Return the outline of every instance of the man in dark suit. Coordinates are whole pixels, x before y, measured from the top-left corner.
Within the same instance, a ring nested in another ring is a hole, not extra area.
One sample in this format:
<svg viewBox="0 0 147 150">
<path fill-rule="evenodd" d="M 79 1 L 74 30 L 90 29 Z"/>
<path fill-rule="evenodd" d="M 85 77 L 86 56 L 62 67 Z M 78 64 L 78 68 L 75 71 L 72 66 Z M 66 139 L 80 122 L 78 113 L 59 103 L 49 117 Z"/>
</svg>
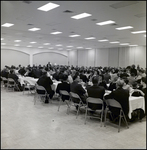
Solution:
<svg viewBox="0 0 147 150">
<path fill-rule="evenodd" d="M 82 81 L 86 83 L 90 81 L 89 80 L 86 75 L 85 75 L 83 70 L 81 70 L 80 73 L 80 79 L 82 79 Z"/>
<path fill-rule="evenodd" d="M 19 79 L 18 76 L 13 72 L 15 71 L 11 69 L 10 72 L 10 74 L 8 74 L 8 78 L 12 78 L 18 86 L 18 87 L 21 92 L 23 89 L 23 88 L 20 83 L 18 79 Z"/>
<path fill-rule="evenodd" d="M 105 93 L 105 88 L 101 86 L 98 86 L 98 77 L 94 76 L 92 79 L 93 86 L 87 88 L 88 97 L 99 98 L 103 100 L 103 97 Z M 89 104 L 89 107 L 93 109 L 94 111 L 96 108 L 100 108 L 98 104 L 97 105 L 95 104 L 96 105 L 91 104 L 93 105 Z"/>
<path fill-rule="evenodd" d="M 52 90 L 51 86 L 53 83 L 49 76 L 48 75 L 46 71 L 44 71 L 42 76 L 38 79 L 37 84 L 44 87 L 49 95 L 49 96 L 51 100 L 55 92 Z M 45 103 L 46 103 L 50 102 L 48 101 L 48 97 L 46 97 L 46 99 Z M 42 91 L 38 91 L 40 90 L 36 91 L 40 94 L 42 94 Z"/>
<path fill-rule="evenodd" d="M 73 78 L 73 82 L 72 82 L 70 87 L 71 91 L 72 92 L 73 92 L 79 95 L 79 96 L 84 104 L 86 104 L 86 99 L 87 97 L 86 92 L 80 83 L 79 83 L 81 80 L 78 74 L 76 74 Z"/>
<path fill-rule="evenodd" d="M 60 90 L 64 90 L 68 92 L 69 94 L 70 90 L 70 85 L 71 84 L 67 83 L 68 75 L 67 74 L 63 74 L 62 79 L 62 83 L 59 83 L 56 90 L 56 94 L 57 93 L 61 94 L 59 92 Z M 65 101 L 65 100 L 69 100 L 69 96 L 62 96 L 62 100 Z"/>
<path fill-rule="evenodd" d="M 116 87 L 117 87 L 115 91 L 113 91 L 108 95 L 105 96 L 105 99 L 114 99 L 119 102 L 122 107 L 123 110 L 127 120 L 128 120 L 129 104 L 129 91 L 122 88 L 124 84 L 124 81 L 122 80 L 118 80 L 116 83 Z M 110 109 L 114 117 L 118 117 L 119 113 L 119 109 L 110 107 L 109 109 Z"/>
</svg>

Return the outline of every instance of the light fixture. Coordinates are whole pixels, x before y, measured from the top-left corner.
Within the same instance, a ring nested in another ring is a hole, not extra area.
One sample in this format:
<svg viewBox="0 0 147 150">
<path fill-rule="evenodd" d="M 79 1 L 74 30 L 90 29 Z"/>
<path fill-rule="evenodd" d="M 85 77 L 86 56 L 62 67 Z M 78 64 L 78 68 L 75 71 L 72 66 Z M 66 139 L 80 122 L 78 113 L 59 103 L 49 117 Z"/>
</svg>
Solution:
<svg viewBox="0 0 147 150">
<path fill-rule="evenodd" d="M 119 43 L 121 42 L 115 41 L 113 42 L 109 42 L 112 44 Z"/>
<path fill-rule="evenodd" d="M 53 47 L 49 47 L 48 49 L 55 49 Z"/>
<path fill-rule="evenodd" d="M 16 40 L 13 42 L 21 42 L 21 40 Z"/>
<path fill-rule="evenodd" d="M 37 48 L 44 48 L 41 46 L 39 47 Z"/>
<path fill-rule="evenodd" d="M 142 31 L 138 31 L 130 32 L 133 34 L 146 33 L 146 31 L 144 30 Z"/>
<path fill-rule="evenodd" d="M 61 44 L 57 44 L 59 45 L 55 45 L 58 46 L 63 46 Z"/>
<path fill-rule="evenodd" d="M 57 32 L 53 32 L 49 34 L 54 34 L 54 35 L 63 33 L 58 31 Z"/>
<path fill-rule="evenodd" d="M 33 47 L 30 45 L 26 46 L 29 47 Z"/>
<path fill-rule="evenodd" d="M 101 22 L 100 23 L 96 23 L 96 24 L 101 26 L 104 25 L 116 23 L 114 21 L 110 20 L 107 21 Z"/>
<path fill-rule="evenodd" d="M 36 43 L 38 42 L 29 42 L 32 44 Z"/>
<path fill-rule="evenodd" d="M 1 40 L 4 40 L 4 38 L 1 38 Z"/>
<path fill-rule="evenodd" d="M 131 46 L 139 46 L 137 45 L 128 45 Z"/>
<path fill-rule="evenodd" d="M 6 43 L 1 43 L 1 45 L 6 45 Z"/>
<path fill-rule="evenodd" d="M 76 19 L 80 19 L 91 16 L 93 15 L 86 13 L 81 13 L 83 14 L 79 14 L 71 17 L 71 18 Z"/>
<path fill-rule="evenodd" d="M 36 9 L 43 11 L 47 11 L 46 12 L 55 8 L 59 7 L 60 5 L 53 3 L 50 2 Z"/>
<path fill-rule="evenodd" d="M 73 50 L 71 49 L 66 49 L 69 50 Z"/>
<path fill-rule="evenodd" d="M 21 46 L 19 44 L 15 44 L 14 46 Z"/>
<path fill-rule="evenodd" d="M 68 37 L 77 37 L 81 35 L 79 35 L 71 35 Z"/>
<path fill-rule="evenodd" d="M 89 38 L 84 38 L 87 40 L 95 39 L 95 37 L 87 37 Z"/>
<path fill-rule="evenodd" d="M 8 23 L 6 23 L 0 26 L 5 27 L 10 27 L 14 25 L 15 24 Z"/>
<path fill-rule="evenodd" d="M 37 31 L 41 29 L 39 28 L 32 28 L 27 30 L 31 31 Z"/>
<path fill-rule="evenodd" d="M 87 49 L 93 49 L 91 48 L 84 48 Z"/>
<path fill-rule="evenodd" d="M 104 39 L 103 40 L 99 40 L 97 41 L 102 42 L 108 41 L 110 40 Z"/>
<path fill-rule="evenodd" d="M 45 43 L 42 45 L 50 45 L 50 43 Z"/>
<path fill-rule="evenodd" d="M 74 47 L 72 46 L 65 46 L 68 47 Z"/>
<path fill-rule="evenodd" d="M 79 49 L 84 47 L 77 47 Z"/>
<path fill-rule="evenodd" d="M 127 26 L 123 27 L 115 28 L 117 30 L 122 30 L 134 28 L 131 26 Z"/>
<path fill-rule="evenodd" d="M 146 37 L 146 35 L 143 36 Z"/>
<path fill-rule="evenodd" d="M 129 45 L 129 43 L 122 43 L 119 45 Z"/>
</svg>

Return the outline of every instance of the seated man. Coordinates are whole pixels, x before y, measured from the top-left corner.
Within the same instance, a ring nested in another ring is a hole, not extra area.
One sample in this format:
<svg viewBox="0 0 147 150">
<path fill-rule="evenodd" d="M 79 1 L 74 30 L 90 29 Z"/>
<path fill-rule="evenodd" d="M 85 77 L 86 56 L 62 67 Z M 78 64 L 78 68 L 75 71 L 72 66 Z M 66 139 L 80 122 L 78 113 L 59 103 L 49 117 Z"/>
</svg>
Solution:
<svg viewBox="0 0 147 150">
<path fill-rule="evenodd" d="M 124 84 L 124 81 L 122 80 L 118 80 L 116 83 L 116 88 L 117 86 L 116 90 L 111 92 L 110 94 L 105 96 L 105 99 L 114 99 L 119 102 L 122 107 L 123 110 L 127 120 L 128 120 L 129 104 L 129 91 L 122 88 Z M 114 118 L 119 116 L 119 109 L 110 107 L 111 108 L 109 108 L 112 113 L 112 114 L 114 117 Z"/>
<path fill-rule="evenodd" d="M 86 99 L 87 97 L 86 92 L 80 83 L 79 83 L 81 80 L 78 74 L 76 74 L 73 78 L 73 82 L 72 82 L 70 87 L 71 91 L 72 92 L 73 92 L 79 95 L 79 96 L 84 104 L 86 104 Z"/>
<path fill-rule="evenodd" d="M 13 72 L 15 71 L 11 69 L 10 72 L 10 74 L 8 74 L 8 78 L 12 78 L 18 86 L 19 90 L 22 91 L 23 91 L 23 88 L 18 80 L 19 79 L 18 76 Z"/>
<path fill-rule="evenodd" d="M 63 74 L 62 79 L 62 83 L 59 83 L 57 86 L 56 93 L 57 93 L 61 94 L 59 92 L 60 90 L 64 90 L 68 92 L 69 94 L 70 90 L 70 85 L 68 82 L 67 84 L 68 76 L 67 74 Z M 69 99 L 69 96 L 63 96 L 62 99 L 64 101 Z"/>
<path fill-rule="evenodd" d="M 93 86 L 87 88 L 88 97 L 99 98 L 103 100 L 103 97 L 105 93 L 105 88 L 101 86 L 98 85 L 98 79 L 95 75 L 92 79 Z M 92 106 L 93 111 L 94 109 L 98 107 L 98 106 L 95 105 L 95 108 Z M 90 108 L 90 105 L 89 106 Z"/>
<path fill-rule="evenodd" d="M 49 76 L 48 76 L 47 72 L 43 72 L 43 75 L 38 79 L 37 84 L 44 87 L 49 95 L 49 96 L 51 100 L 55 92 L 52 90 L 51 86 L 53 83 Z M 45 103 L 49 103 L 48 98 L 47 96 L 46 99 Z M 40 94 L 42 94 L 42 91 L 38 91 L 40 90 L 36 91 Z"/>
</svg>

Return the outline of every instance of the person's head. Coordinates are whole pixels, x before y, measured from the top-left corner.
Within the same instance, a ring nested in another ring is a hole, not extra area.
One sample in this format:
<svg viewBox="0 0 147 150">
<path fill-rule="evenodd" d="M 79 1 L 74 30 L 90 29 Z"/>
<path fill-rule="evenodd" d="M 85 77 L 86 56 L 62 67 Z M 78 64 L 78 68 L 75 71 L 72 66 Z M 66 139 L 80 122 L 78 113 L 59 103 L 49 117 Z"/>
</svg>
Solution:
<svg viewBox="0 0 147 150">
<path fill-rule="evenodd" d="M 138 84 L 136 83 L 138 82 L 133 82 L 132 84 L 132 88 L 135 89 L 136 89 Z"/>
<path fill-rule="evenodd" d="M 92 81 L 93 85 L 97 85 L 99 81 L 99 80 L 97 76 L 94 76 L 92 79 Z"/>
<path fill-rule="evenodd" d="M 62 76 L 62 80 L 65 81 L 67 81 L 68 77 L 68 75 L 67 74 L 63 74 Z"/>
<path fill-rule="evenodd" d="M 122 88 L 124 85 L 124 80 L 120 80 L 122 79 L 118 80 L 117 79 L 116 86 L 118 88 Z"/>
<path fill-rule="evenodd" d="M 79 82 L 81 80 L 79 75 L 77 74 L 76 73 L 73 77 L 73 80 Z"/>
<path fill-rule="evenodd" d="M 10 73 L 13 74 L 14 72 L 13 68 L 12 70 L 11 68 Z"/>
<path fill-rule="evenodd" d="M 130 81 L 126 78 L 124 78 L 124 81 L 127 85 L 129 82 Z"/>
</svg>

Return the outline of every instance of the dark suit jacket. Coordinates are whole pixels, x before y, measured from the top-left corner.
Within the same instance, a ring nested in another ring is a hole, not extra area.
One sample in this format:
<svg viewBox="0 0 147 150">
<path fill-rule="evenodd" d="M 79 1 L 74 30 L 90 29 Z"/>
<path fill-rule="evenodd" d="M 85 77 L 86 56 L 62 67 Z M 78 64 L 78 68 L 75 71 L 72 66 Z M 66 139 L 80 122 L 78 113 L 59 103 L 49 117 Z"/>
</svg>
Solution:
<svg viewBox="0 0 147 150">
<path fill-rule="evenodd" d="M 49 79 L 51 78 L 46 76 L 46 75 L 41 76 L 38 80 L 37 83 L 37 84 L 42 86 L 46 89 L 48 93 L 52 92 L 52 90 L 51 86 L 53 83 L 51 79 Z"/>
<path fill-rule="evenodd" d="M 24 75 L 26 72 L 27 71 L 23 68 L 21 68 L 18 72 L 22 75 Z"/>
<path fill-rule="evenodd" d="M 84 97 L 84 95 L 86 92 L 83 88 L 81 84 L 79 84 L 75 81 L 74 80 L 71 84 L 70 88 L 71 90 L 71 92 L 73 92 L 79 95 L 82 100 L 84 100 L 85 95 Z"/>
<path fill-rule="evenodd" d="M 19 83 L 18 79 L 19 79 L 17 75 L 15 74 L 10 74 L 12 73 L 8 74 L 8 78 L 12 78 L 16 83 Z"/>
<path fill-rule="evenodd" d="M 60 90 L 64 90 L 68 92 L 69 94 L 70 90 L 70 84 L 66 82 L 62 81 L 64 82 L 58 84 L 56 91 L 56 93 L 57 93 L 61 94 L 59 92 Z M 62 96 L 62 97 L 63 102 L 66 98 L 67 101 L 69 98 L 69 96 Z"/>
<path fill-rule="evenodd" d="M 87 83 L 89 80 L 86 75 L 82 74 L 80 74 L 80 78 L 81 80 L 82 78 L 83 82 Z"/>
<path fill-rule="evenodd" d="M 1 72 L 1 76 L 7 78 L 8 78 L 8 76 L 9 72 L 4 70 Z"/>
<path fill-rule="evenodd" d="M 116 90 L 111 92 L 110 94 L 105 96 L 105 99 L 114 99 L 120 103 L 124 112 L 125 115 L 128 116 L 129 108 L 129 91 L 121 88 L 120 88 L 116 89 Z"/>
<path fill-rule="evenodd" d="M 115 88 L 116 90 L 116 83 L 111 82 L 108 88 L 108 90 L 113 91 Z"/>
</svg>

